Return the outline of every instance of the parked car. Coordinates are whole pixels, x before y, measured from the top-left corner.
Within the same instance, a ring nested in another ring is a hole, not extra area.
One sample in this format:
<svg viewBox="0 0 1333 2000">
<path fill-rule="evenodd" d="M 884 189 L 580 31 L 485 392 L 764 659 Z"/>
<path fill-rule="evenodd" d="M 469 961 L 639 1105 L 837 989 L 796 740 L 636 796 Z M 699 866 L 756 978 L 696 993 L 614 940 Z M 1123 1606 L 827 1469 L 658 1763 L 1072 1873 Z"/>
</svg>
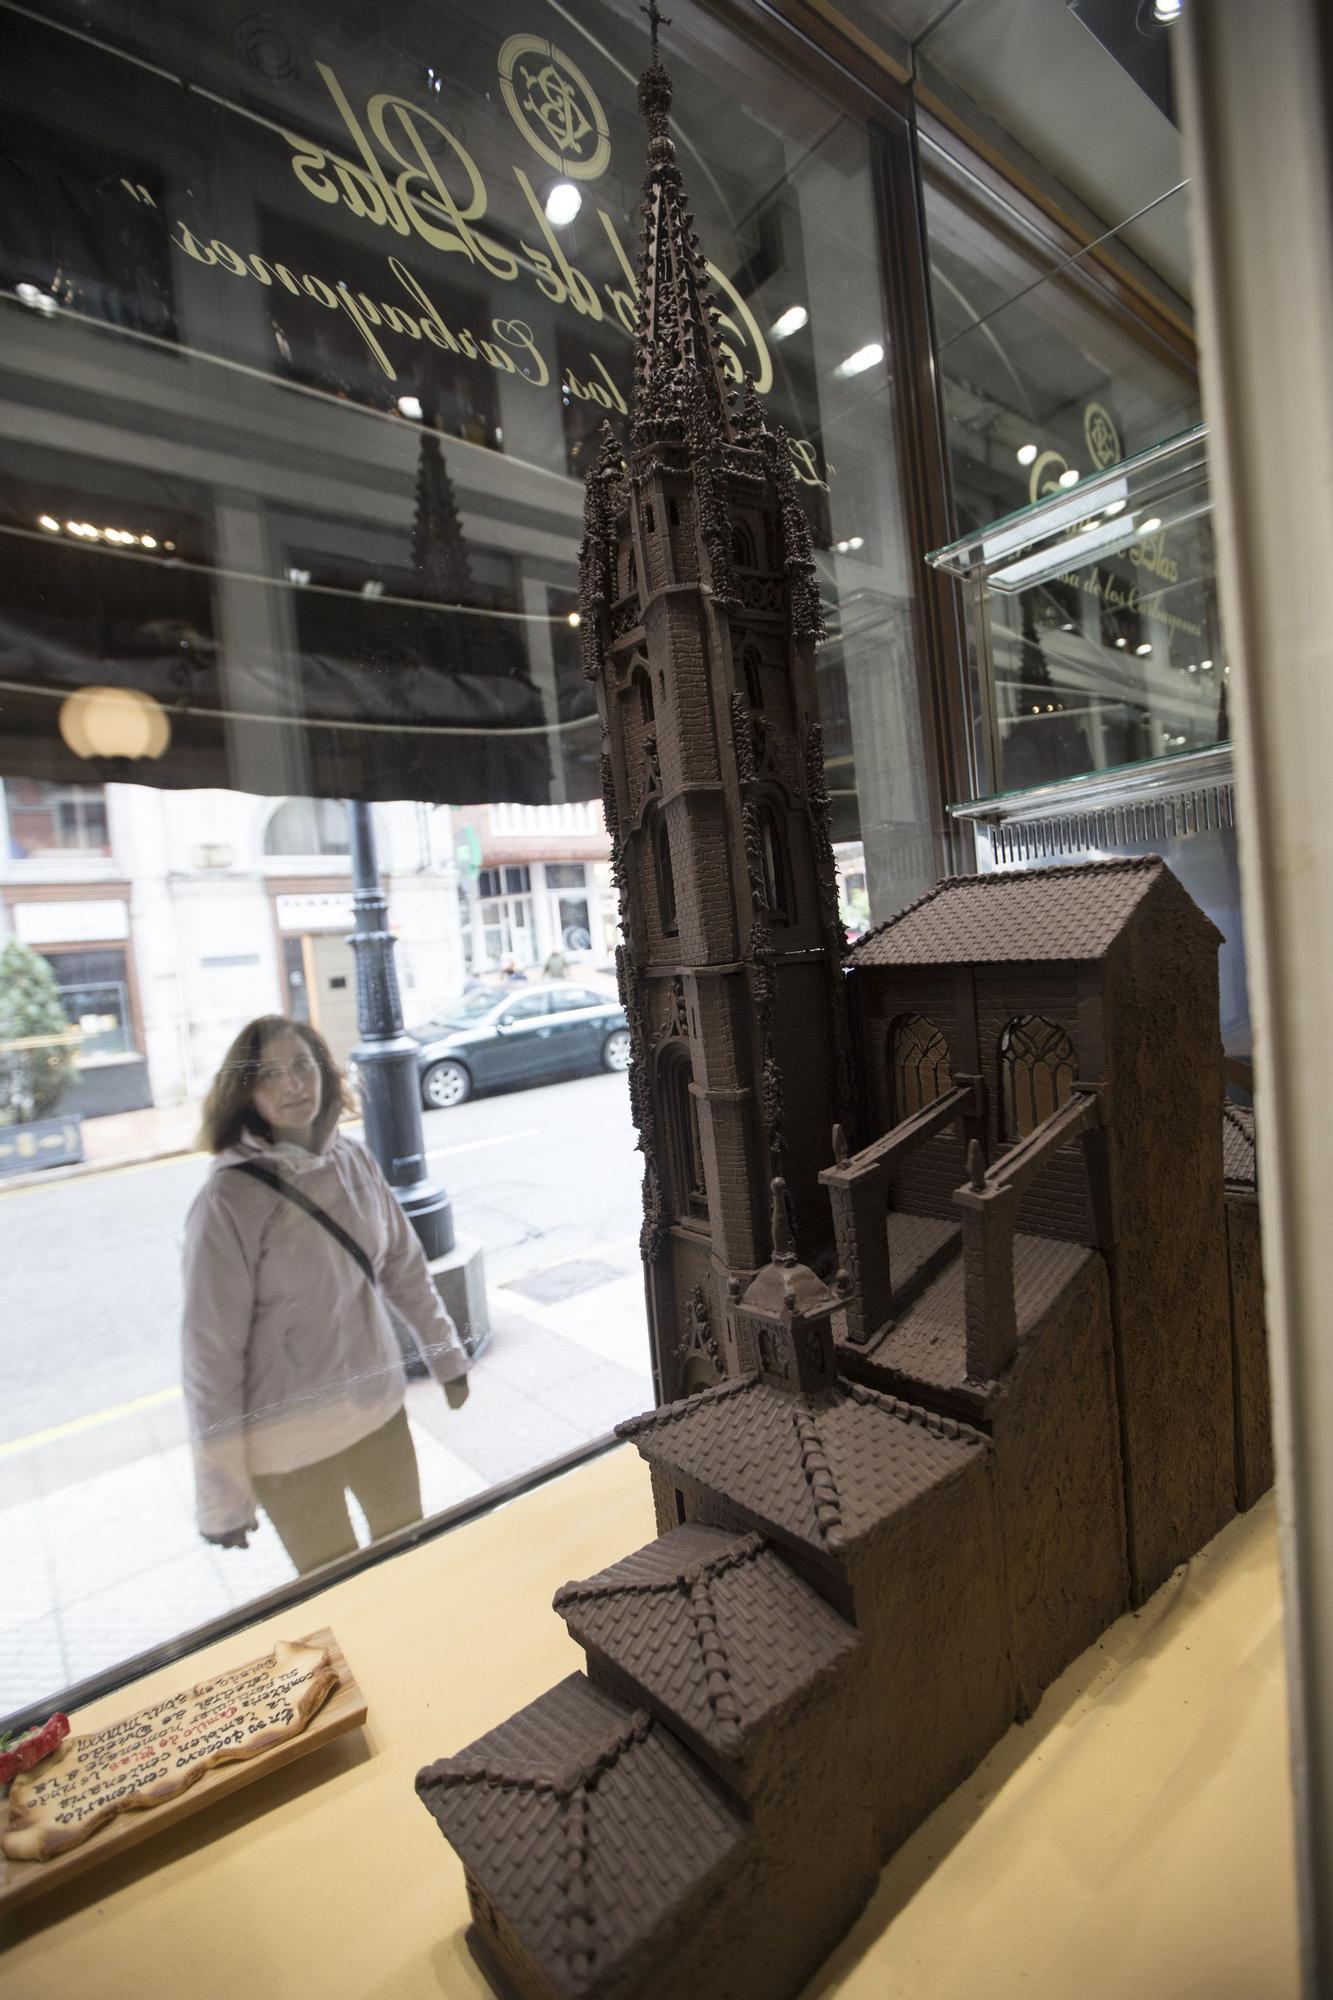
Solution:
<svg viewBox="0 0 1333 2000">
<path fill-rule="evenodd" d="M 466 1101 L 476 1089 L 533 1082 L 600 1066 L 610 1071 L 626 1071 L 630 1057 L 630 1037 L 625 1013 L 615 997 L 571 981 L 552 980 L 530 985 L 480 985 L 465 993 L 436 1019 L 407 1031 L 421 1044 L 418 1059 L 422 1100 L 427 1109 L 450 1108 Z"/>
</svg>

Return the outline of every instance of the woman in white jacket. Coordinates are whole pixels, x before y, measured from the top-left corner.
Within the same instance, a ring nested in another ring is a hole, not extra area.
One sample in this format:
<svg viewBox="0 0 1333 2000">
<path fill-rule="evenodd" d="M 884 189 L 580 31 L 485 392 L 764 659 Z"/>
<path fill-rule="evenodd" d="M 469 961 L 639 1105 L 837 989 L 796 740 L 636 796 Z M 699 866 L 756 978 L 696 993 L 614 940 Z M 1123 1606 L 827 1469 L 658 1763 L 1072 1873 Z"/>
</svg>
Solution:
<svg viewBox="0 0 1333 2000">
<path fill-rule="evenodd" d="M 205 1101 L 200 1140 L 216 1156 L 212 1173 L 188 1213 L 184 1251 L 183 1385 L 194 1442 L 199 1530 L 212 1544 L 244 1548 L 263 1507 L 300 1573 L 352 1551 L 357 1545 L 345 1495 L 353 1492 L 377 1538 L 422 1517 L 418 1470 L 404 1405 L 404 1369 L 389 1307 L 405 1322 L 453 1408 L 466 1398 L 468 1355 L 434 1287 L 422 1248 L 372 1154 L 336 1129 L 340 1112 L 354 1107 L 323 1038 L 306 1025 L 270 1015 L 250 1023 L 235 1039 Z"/>
</svg>

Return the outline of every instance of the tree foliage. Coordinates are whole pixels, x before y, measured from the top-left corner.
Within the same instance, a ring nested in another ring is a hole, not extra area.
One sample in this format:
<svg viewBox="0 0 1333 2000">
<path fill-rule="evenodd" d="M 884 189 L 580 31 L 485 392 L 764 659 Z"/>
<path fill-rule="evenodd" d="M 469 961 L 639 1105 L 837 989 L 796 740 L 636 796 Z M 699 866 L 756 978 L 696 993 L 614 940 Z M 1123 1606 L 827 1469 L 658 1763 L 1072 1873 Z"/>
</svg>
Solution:
<svg viewBox="0 0 1333 2000">
<path fill-rule="evenodd" d="M 55 977 L 45 958 L 19 941 L 10 940 L 0 947 L 0 1124 L 31 1122 L 51 1114 L 74 1076 L 77 1041 L 62 1006 Z"/>
</svg>

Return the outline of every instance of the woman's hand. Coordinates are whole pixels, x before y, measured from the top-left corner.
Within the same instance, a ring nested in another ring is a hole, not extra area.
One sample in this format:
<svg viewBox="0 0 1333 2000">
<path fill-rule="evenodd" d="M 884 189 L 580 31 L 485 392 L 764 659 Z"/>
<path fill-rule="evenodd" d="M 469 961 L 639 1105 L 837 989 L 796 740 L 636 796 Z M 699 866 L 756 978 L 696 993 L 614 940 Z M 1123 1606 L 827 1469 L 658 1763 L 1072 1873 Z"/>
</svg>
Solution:
<svg viewBox="0 0 1333 2000">
<path fill-rule="evenodd" d="M 209 1544 L 220 1547 L 245 1549 L 248 1545 L 247 1538 L 248 1534 L 257 1532 L 258 1523 L 256 1518 L 252 1518 L 244 1526 L 219 1533 L 203 1533 L 202 1538 Z"/>
<path fill-rule="evenodd" d="M 456 1410 L 462 1407 L 468 1398 L 469 1390 L 468 1376 L 464 1374 L 447 1381 L 444 1385 L 444 1392 L 450 1408 Z"/>
</svg>

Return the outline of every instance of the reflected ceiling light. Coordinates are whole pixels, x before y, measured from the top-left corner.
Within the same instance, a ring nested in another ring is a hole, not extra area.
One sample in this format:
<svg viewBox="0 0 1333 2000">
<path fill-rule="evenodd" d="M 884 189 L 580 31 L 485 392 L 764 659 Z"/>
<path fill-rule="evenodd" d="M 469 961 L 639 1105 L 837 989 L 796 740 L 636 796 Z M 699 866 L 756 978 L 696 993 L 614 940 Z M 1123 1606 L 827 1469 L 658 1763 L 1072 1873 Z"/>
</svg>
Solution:
<svg viewBox="0 0 1333 2000">
<path fill-rule="evenodd" d="M 562 181 L 554 184 L 549 191 L 545 203 L 545 213 L 547 220 L 557 227 L 566 226 L 574 220 L 582 206 L 582 193 L 572 182 Z"/>
<path fill-rule="evenodd" d="M 1144 642 L 1135 647 L 1135 654 L 1140 657 L 1145 657 L 1151 654 L 1153 649 L 1151 643 Z"/>
<path fill-rule="evenodd" d="M 874 366 L 883 360 L 884 350 L 882 344 L 872 342 L 858 349 L 837 365 L 833 372 L 835 376 L 844 378 L 854 376 Z"/>
<path fill-rule="evenodd" d="M 849 551 L 850 545 L 849 540 L 843 539 L 836 543 L 835 548 L 837 553 L 844 554 Z"/>
<path fill-rule="evenodd" d="M 1152 13 L 1153 19 L 1159 23 L 1168 24 L 1178 20 L 1182 11 L 1183 0 L 1153 0 Z"/>
<path fill-rule="evenodd" d="M 1062 624 L 1061 629 L 1066 632 L 1072 632 L 1076 629 L 1075 624 L 1071 621 L 1067 621 Z"/>
<path fill-rule="evenodd" d="M 1032 464 L 1038 455 L 1038 448 L 1035 443 L 1027 442 L 1018 448 L 1016 455 L 1018 462 L 1025 467 Z"/>
<path fill-rule="evenodd" d="M 803 329 L 808 324 L 809 316 L 808 311 L 803 305 L 794 304 L 781 313 L 770 328 L 770 334 L 773 339 L 780 341 L 787 338 Z"/>
<path fill-rule="evenodd" d="M 1106 517 L 1113 517 L 1124 511 L 1126 503 L 1125 499 L 1118 499 L 1107 504 L 1103 510 Z"/>
<path fill-rule="evenodd" d="M 49 532 L 60 533 L 60 523 L 53 517 L 48 514 L 44 514 L 38 517 L 38 525 Z"/>
<path fill-rule="evenodd" d="M 1200 662 L 1201 670 L 1206 671 L 1211 670 L 1214 664 L 1212 659 L 1205 659 Z"/>
<path fill-rule="evenodd" d="M 1161 517 L 1153 516 L 1145 520 L 1140 524 L 1139 531 L 1141 535 L 1153 534 L 1160 530 L 1162 526 Z"/>
<path fill-rule="evenodd" d="M 423 406 L 419 398 L 411 394 L 398 397 L 397 406 L 399 412 L 402 416 L 411 420 L 420 420 L 423 415 Z"/>
<path fill-rule="evenodd" d="M 1058 483 L 1061 488 L 1071 488 L 1078 482 L 1080 475 L 1076 468 L 1068 468 L 1059 476 Z"/>
<path fill-rule="evenodd" d="M 1127 647 L 1128 641 L 1124 636 L 1117 636 L 1114 642 L 1115 646 L 1122 649 Z"/>
<path fill-rule="evenodd" d="M 168 551 L 174 551 L 176 547 L 174 541 L 168 539 L 163 544 L 164 549 Z"/>
<path fill-rule="evenodd" d="M 567 622 L 570 627 L 577 629 L 581 624 L 581 614 L 577 611 L 572 611 L 567 616 Z"/>
<path fill-rule="evenodd" d="M 144 548 L 151 550 L 157 548 L 157 543 L 156 538 L 149 534 L 145 534 L 140 537 L 141 544 Z"/>
<path fill-rule="evenodd" d="M 63 741 L 80 758 L 130 759 L 161 758 L 169 745 L 171 733 L 169 718 L 160 704 L 149 694 L 133 688 L 94 686 L 78 690 L 61 704 L 57 721 Z"/>
<path fill-rule="evenodd" d="M 311 580 L 311 573 L 308 569 L 290 567 L 286 568 L 286 578 L 295 585 L 302 586 L 309 584 Z"/>
<path fill-rule="evenodd" d="M 1188 672 L 1192 674 L 1197 672 L 1198 669 L 1195 663 L 1191 663 L 1188 668 Z"/>
<path fill-rule="evenodd" d="M 377 579 L 371 579 L 363 582 L 361 589 L 362 596 L 369 599 L 375 599 L 383 596 L 384 590 L 384 585 L 382 581 Z"/>
<path fill-rule="evenodd" d="M 848 545 L 849 549 L 853 551 L 859 550 L 864 544 L 864 538 L 858 534 L 849 538 Z"/>
</svg>

